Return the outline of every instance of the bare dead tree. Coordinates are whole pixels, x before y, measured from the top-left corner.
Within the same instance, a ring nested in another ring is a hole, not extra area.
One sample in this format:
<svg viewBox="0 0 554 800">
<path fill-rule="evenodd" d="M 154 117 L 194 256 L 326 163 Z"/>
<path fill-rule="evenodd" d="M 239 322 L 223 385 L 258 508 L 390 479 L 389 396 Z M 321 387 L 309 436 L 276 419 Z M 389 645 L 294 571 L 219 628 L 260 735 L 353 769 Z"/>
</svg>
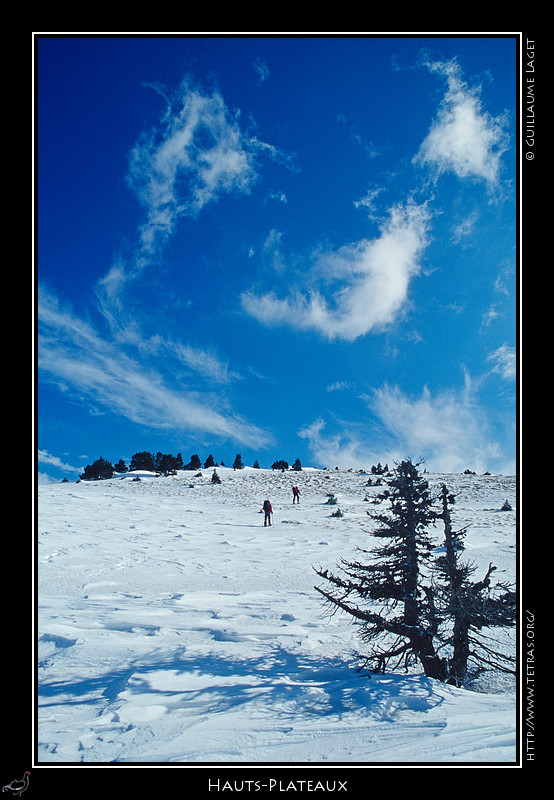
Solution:
<svg viewBox="0 0 554 800">
<path fill-rule="evenodd" d="M 515 657 L 489 645 L 488 629 L 515 627 L 517 613 L 515 588 L 510 584 L 499 582 L 492 585 L 492 575 L 497 569 L 491 562 L 482 580 L 474 582 L 469 578 L 477 571 L 475 565 L 461 560 L 461 555 L 465 549 L 464 541 L 467 527 L 457 531 L 452 530 L 451 507 L 454 503 L 454 498 L 443 484 L 440 497 L 443 511 L 439 514 L 444 526 L 445 553 L 436 559 L 436 569 L 439 575 L 439 584 L 436 590 L 437 601 L 441 607 L 439 614 L 445 620 L 451 623 L 451 632 L 442 638 L 451 646 L 452 654 L 448 662 L 448 682 L 460 686 L 466 682 L 469 667 L 472 663 L 477 670 L 490 669 L 515 674 Z"/>
</svg>

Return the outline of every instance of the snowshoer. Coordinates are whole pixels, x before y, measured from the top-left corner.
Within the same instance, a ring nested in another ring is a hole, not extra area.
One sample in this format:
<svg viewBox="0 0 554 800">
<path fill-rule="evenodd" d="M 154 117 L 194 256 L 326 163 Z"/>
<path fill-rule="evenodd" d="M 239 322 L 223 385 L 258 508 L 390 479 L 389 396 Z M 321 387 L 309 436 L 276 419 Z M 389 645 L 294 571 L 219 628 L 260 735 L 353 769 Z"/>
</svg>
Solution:
<svg viewBox="0 0 554 800">
<path fill-rule="evenodd" d="M 299 503 L 300 491 L 297 485 L 292 488 L 293 494 L 293 505 L 295 502 Z"/>
<path fill-rule="evenodd" d="M 264 526 L 271 525 L 272 506 L 269 500 L 265 500 L 263 504 L 263 510 L 265 515 L 264 520 Z"/>
</svg>

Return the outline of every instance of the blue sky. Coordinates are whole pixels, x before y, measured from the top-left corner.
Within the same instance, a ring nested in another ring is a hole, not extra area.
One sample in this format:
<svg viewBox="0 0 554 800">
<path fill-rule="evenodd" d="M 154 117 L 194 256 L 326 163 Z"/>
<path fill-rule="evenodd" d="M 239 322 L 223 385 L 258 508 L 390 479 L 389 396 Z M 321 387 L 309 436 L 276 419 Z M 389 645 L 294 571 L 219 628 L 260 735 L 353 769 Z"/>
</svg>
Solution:
<svg viewBox="0 0 554 800">
<path fill-rule="evenodd" d="M 36 235 L 37 446 L 40 480 L 76 479 L 85 466 L 102 456 L 114 463 L 143 450 L 213 458 L 230 466 L 239 452 L 245 464 L 300 460 L 304 466 L 362 468 L 408 457 L 423 461 L 429 471 L 514 473 L 516 465 L 517 171 L 516 147 L 518 60 L 516 37 L 443 36 L 39 37 L 36 41 Z"/>
</svg>

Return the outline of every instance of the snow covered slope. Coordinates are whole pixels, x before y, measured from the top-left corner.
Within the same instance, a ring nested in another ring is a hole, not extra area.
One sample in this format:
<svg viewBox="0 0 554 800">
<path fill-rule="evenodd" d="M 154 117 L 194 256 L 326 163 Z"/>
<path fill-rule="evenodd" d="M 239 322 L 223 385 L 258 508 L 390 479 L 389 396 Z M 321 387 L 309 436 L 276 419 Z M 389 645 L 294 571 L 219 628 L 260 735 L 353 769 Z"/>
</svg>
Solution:
<svg viewBox="0 0 554 800">
<path fill-rule="evenodd" d="M 354 627 L 344 615 L 328 617 L 313 584 L 318 582 L 312 566 L 335 568 L 341 557 L 350 558 L 358 547 L 371 548 L 371 500 L 380 488 L 367 485 L 368 475 L 355 472 L 305 470 L 301 472 L 218 468 L 222 484 L 211 484 L 211 468 L 198 477 L 188 471 L 169 477 L 114 478 L 108 481 L 39 485 L 37 554 L 38 762 L 85 762 L 290 764 L 395 763 L 512 763 L 516 761 L 516 698 L 513 683 L 500 678 L 474 692 L 430 681 L 421 674 L 361 677 L 355 655 L 362 647 Z M 445 482 L 455 495 L 454 525 L 469 525 L 466 556 L 484 570 L 491 560 L 512 581 L 516 572 L 516 480 L 512 476 L 428 475 L 432 486 Z M 267 497 L 274 506 L 274 527 L 264 529 L 261 505 Z M 300 505 L 292 505 L 292 484 L 301 489 Z M 327 505 L 328 493 L 337 495 L 337 506 Z M 514 510 L 499 511 L 506 499 Z M 338 506 L 345 516 L 332 517 Z"/>
</svg>

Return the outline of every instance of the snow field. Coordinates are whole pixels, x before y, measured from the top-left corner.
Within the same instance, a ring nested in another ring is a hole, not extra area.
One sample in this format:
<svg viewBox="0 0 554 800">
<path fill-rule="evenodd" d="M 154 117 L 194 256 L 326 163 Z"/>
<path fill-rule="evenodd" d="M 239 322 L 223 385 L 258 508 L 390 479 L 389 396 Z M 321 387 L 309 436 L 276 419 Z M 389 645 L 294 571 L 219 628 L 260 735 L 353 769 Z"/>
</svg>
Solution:
<svg viewBox="0 0 554 800">
<path fill-rule="evenodd" d="M 329 618 L 313 583 L 319 582 L 311 566 L 335 568 L 341 557 L 353 556 L 357 547 L 371 548 L 372 500 L 382 487 L 365 486 L 369 476 L 355 472 L 243 470 L 217 468 L 223 483 L 211 485 L 211 468 L 199 478 L 186 471 L 167 478 L 146 475 L 89 483 L 38 486 L 37 577 L 38 763 L 283 763 L 292 764 L 393 763 L 510 763 L 516 761 L 516 705 L 513 684 L 501 678 L 488 686 L 489 693 L 457 689 L 432 681 L 419 674 L 364 677 L 356 672 L 356 656 L 363 648 L 349 619 L 339 614 Z M 457 528 L 469 523 L 466 556 L 484 570 L 492 559 L 505 580 L 514 579 L 516 567 L 515 478 L 498 476 L 433 476 L 429 482 L 438 487 L 443 480 L 455 495 L 454 521 Z M 267 496 L 274 508 L 274 527 L 264 528 L 260 505 Z M 331 517 L 337 506 L 327 505 L 328 493 L 336 494 L 344 518 Z M 302 493 L 299 505 L 292 506 L 292 485 L 298 483 Z M 515 511 L 498 511 L 507 498 Z"/>
</svg>

